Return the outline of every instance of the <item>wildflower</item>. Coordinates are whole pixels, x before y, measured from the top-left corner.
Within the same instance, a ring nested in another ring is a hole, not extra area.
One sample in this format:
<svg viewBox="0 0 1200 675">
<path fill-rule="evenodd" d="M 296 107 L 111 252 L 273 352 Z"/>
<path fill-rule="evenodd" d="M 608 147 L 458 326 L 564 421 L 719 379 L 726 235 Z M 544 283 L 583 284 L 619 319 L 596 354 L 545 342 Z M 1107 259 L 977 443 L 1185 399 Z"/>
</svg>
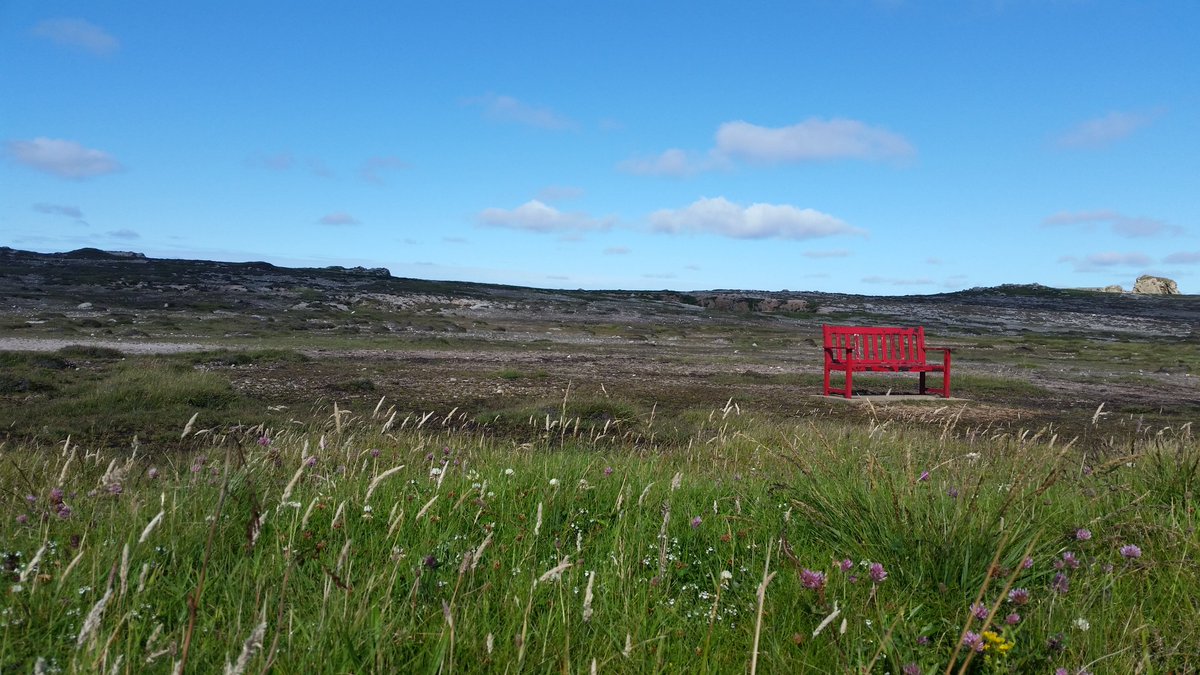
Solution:
<svg viewBox="0 0 1200 675">
<path fill-rule="evenodd" d="M 435 570 L 440 564 L 440 563 L 433 553 L 423 558 L 422 563 L 425 567 L 431 570 Z"/>
<path fill-rule="evenodd" d="M 1028 590 L 1024 588 L 1013 588 L 1008 595 L 1008 600 L 1014 604 L 1019 605 L 1024 605 L 1028 603 L 1030 598 L 1030 594 Z"/>
<path fill-rule="evenodd" d="M 1051 584 L 1051 589 L 1060 594 L 1066 594 L 1069 590 L 1069 579 L 1063 573 L 1057 573 L 1054 577 Z"/>
<path fill-rule="evenodd" d="M 1062 555 L 1062 560 L 1064 564 L 1072 569 L 1077 569 L 1080 564 L 1073 552 L 1069 551 L 1065 551 Z"/>
<path fill-rule="evenodd" d="M 970 610 L 972 615 L 977 619 L 982 621 L 987 619 L 989 612 L 988 608 L 981 603 L 978 602 L 971 605 Z"/>
<path fill-rule="evenodd" d="M 1119 549 L 1119 553 L 1126 559 L 1131 559 L 1140 558 L 1142 554 L 1141 548 L 1133 544 L 1128 544 L 1123 546 Z"/>
<path fill-rule="evenodd" d="M 514 470 L 511 468 L 507 468 L 503 473 L 507 476 L 511 476 L 514 474 Z"/>
<path fill-rule="evenodd" d="M 123 493 L 123 488 L 121 484 L 114 482 L 107 487 L 109 493 L 115 495 L 119 495 Z"/>
<path fill-rule="evenodd" d="M 62 489 L 56 487 L 51 490 L 50 493 L 51 502 L 55 504 L 62 503 L 64 493 Z"/>
<path fill-rule="evenodd" d="M 917 644 L 921 646 L 927 646 L 932 642 L 928 636 L 922 635 L 917 638 Z"/>
<path fill-rule="evenodd" d="M 309 457 L 305 461 L 305 466 L 310 467 L 314 467 L 317 463 L 317 457 L 314 455 Z"/>
<path fill-rule="evenodd" d="M 982 632 L 982 637 L 986 642 L 985 649 L 998 653 L 1002 655 L 1012 649 L 1014 643 L 1009 641 L 1001 635 L 991 630 Z"/>
<path fill-rule="evenodd" d="M 847 558 L 843 560 L 839 563 L 839 566 L 842 571 L 848 571 L 852 569 L 854 564 L 853 561 Z"/>
<path fill-rule="evenodd" d="M 1089 541 L 1092 537 L 1092 533 L 1087 528 L 1081 528 L 1075 531 L 1075 536 L 1076 540 L 1081 541 Z"/>
<path fill-rule="evenodd" d="M 1110 563 L 1107 563 L 1102 566 L 1102 571 L 1107 574 L 1112 572 L 1114 570 L 1114 566 Z"/>
<path fill-rule="evenodd" d="M 257 441 L 260 446 L 265 447 L 270 445 L 271 440 L 268 436 L 264 435 L 259 437 L 258 441 Z"/>
<path fill-rule="evenodd" d="M 31 494 L 27 494 L 24 499 L 28 502 L 26 503 L 32 504 L 36 502 L 37 498 L 36 496 Z"/>
<path fill-rule="evenodd" d="M 557 478 L 554 478 L 550 479 L 549 484 L 552 487 L 557 487 L 560 482 Z"/>
<path fill-rule="evenodd" d="M 611 466 L 607 466 L 603 471 L 604 476 L 611 476 L 614 471 L 614 470 Z"/>
<path fill-rule="evenodd" d="M 64 504 L 60 504 L 56 514 L 60 517 L 59 518 L 64 520 L 69 518 L 72 514 L 72 509 L 68 505 Z"/>
<path fill-rule="evenodd" d="M 374 448 L 370 450 L 370 454 L 372 458 L 377 458 L 380 456 L 381 452 L 378 448 Z"/>
<path fill-rule="evenodd" d="M 801 582 L 804 587 L 813 590 L 819 590 L 823 589 L 826 583 L 826 578 L 823 572 L 811 570 L 806 568 L 801 571 Z"/>
<path fill-rule="evenodd" d="M 431 467 L 428 474 L 432 477 L 436 477 L 442 473 L 442 469 L 438 467 Z"/>
<path fill-rule="evenodd" d="M 1008 625 L 1015 625 L 1021 622 L 1021 616 L 1017 613 L 1014 612 L 1007 615 L 1004 622 Z"/>
<path fill-rule="evenodd" d="M 921 675 L 921 670 L 918 664 L 914 662 L 903 664 L 901 673 L 904 675 Z"/>
<path fill-rule="evenodd" d="M 1057 633 L 1049 638 L 1046 643 L 1047 647 L 1050 651 L 1058 652 L 1063 650 L 1065 647 L 1065 639 L 1062 633 Z"/>
<path fill-rule="evenodd" d="M 698 528 L 701 524 L 703 522 L 701 517 L 697 514 L 690 522 L 690 526 L 694 529 Z"/>
<path fill-rule="evenodd" d="M 156 467 L 151 467 L 147 472 L 148 478 L 152 479 L 156 479 L 160 476 L 159 471 Z"/>
<path fill-rule="evenodd" d="M 875 562 L 870 564 L 869 569 L 869 575 L 872 581 L 876 583 L 880 583 L 888 577 L 888 574 L 884 567 L 881 563 Z"/>
<path fill-rule="evenodd" d="M 923 471 L 917 480 L 920 482 L 925 482 L 930 479 L 930 475 L 929 471 Z"/>
<path fill-rule="evenodd" d="M 976 652 L 981 653 L 984 651 L 985 647 L 984 641 L 981 635 L 971 631 L 967 631 L 962 640 L 962 645 Z"/>
<path fill-rule="evenodd" d="M 1025 569 L 1031 569 L 1034 562 L 1032 557 L 1026 557 L 1021 565 Z"/>
<path fill-rule="evenodd" d="M 952 498 L 956 498 L 959 496 L 959 492 L 957 488 L 952 487 L 947 490 L 947 495 Z"/>
<path fill-rule="evenodd" d="M 732 579 L 732 573 L 728 570 L 723 570 L 720 574 L 720 580 L 724 581 Z"/>
<path fill-rule="evenodd" d="M 1084 618 L 1080 617 L 1075 620 L 1074 623 L 1075 627 L 1084 632 L 1088 631 L 1090 627 L 1090 623 Z"/>
<path fill-rule="evenodd" d="M 16 522 L 19 524 L 26 524 L 28 521 L 28 516 L 25 514 L 20 514 L 16 516 Z"/>
</svg>

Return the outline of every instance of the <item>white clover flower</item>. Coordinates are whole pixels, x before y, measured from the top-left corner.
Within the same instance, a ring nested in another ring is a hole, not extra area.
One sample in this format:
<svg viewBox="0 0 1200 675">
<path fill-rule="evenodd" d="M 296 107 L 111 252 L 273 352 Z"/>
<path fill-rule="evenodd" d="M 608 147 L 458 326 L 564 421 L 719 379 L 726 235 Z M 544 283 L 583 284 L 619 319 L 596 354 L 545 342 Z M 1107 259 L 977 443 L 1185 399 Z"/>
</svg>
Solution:
<svg viewBox="0 0 1200 675">
<path fill-rule="evenodd" d="M 732 573 L 728 570 L 722 570 L 720 574 L 720 579 L 724 580 L 728 580 L 732 579 Z"/>
<path fill-rule="evenodd" d="M 441 474 L 442 470 L 438 467 L 431 467 L 429 473 L 430 476 L 437 476 Z"/>
<path fill-rule="evenodd" d="M 514 474 L 514 470 L 511 468 L 507 468 L 503 473 L 507 476 L 511 476 Z"/>
<path fill-rule="evenodd" d="M 1081 617 L 1075 620 L 1074 624 L 1079 630 L 1084 631 L 1088 631 L 1090 627 L 1090 623 L 1086 619 Z"/>
<path fill-rule="evenodd" d="M 553 479 L 550 479 L 549 483 L 551 487 L 556 487 L 558 486 L 560 481 L 556 478 L 551 478 Z"/>
</svg>

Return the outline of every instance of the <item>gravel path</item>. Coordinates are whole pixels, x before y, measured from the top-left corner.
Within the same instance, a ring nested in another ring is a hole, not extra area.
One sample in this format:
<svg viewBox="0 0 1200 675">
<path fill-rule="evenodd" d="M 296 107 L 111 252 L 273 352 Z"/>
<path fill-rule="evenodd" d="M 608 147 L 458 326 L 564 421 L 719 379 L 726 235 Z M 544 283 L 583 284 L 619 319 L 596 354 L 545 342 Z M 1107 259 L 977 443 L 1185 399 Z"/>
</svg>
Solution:
<svg viewBox="0 0 1200 675">
<path fill-rule="evenodd" d="M 24 338 L 0 337 L 0 351 L 23 351 L 46 352 L 55 351 L 68 346 L 98 347 L 116 349 L 129 354 L 168 354 L 184 352 L 204 351 L 218 349 L 218 346 L 195 343 L 157 342 L 129 342 L 114 340 L 71 340 L 47 338 Z"/>
</svg>

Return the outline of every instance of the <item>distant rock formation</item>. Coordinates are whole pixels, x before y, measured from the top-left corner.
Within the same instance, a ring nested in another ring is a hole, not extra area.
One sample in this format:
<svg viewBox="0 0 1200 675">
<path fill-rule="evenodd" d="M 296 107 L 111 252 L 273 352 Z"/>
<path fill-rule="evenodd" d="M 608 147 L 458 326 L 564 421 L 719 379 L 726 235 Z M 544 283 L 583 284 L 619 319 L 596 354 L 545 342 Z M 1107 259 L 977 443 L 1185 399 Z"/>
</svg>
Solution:
<svg viewBox="0 0 1200 675">
<path fill-rule="evenodd" d="M 1138 277 L 1131 292 L 1136 294 L 1157 295 L 1179 295 L 1180 293 L 1177 283 L 1173 280 L 1163 277 L 1148 275 L 1143 275 Z"/>
<path fill-rule="evenodd" d="M 1113 285 L 1106 286 L 1099 290 L 1108 293 L 1123 293 L 1125 292 L 1122 286 L 1115 284 Z"/>
</svg>

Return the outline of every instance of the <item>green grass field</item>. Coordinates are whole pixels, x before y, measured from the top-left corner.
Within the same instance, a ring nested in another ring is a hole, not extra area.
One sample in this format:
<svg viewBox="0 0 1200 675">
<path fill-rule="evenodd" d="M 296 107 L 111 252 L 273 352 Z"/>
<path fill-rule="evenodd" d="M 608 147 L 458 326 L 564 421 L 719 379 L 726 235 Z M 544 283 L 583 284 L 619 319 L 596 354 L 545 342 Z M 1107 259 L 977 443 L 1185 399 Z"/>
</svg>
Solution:
<svg viewBox="0 0 1200 675">
<path fill-rule="evenodd" d="M 176 439 L 170 452 L 152 442 L 100 450 L 67 440 L 20 439 L 0 447 L 0 543 L 5 582 L 0 603 L 0 671 L 7 672 L 325 672 L 1039 672 L 1191 672 L 1200 668 L 1200 538 L 1196 533 L 1200 448 L 1190 424 L 1113 435 L 1116 418 L 1079 419 L 1083 434 L 1067 439 L 1051 428 L 981 432 L 960 427 L 953 408 L 911 424 L 761 415 L 738 404 L 668 414 L 628 402 L 571 400 L 482 417 L 455 410 L 407 416 L 387 403 L 288 414 L 260 426 L 207 425 L 237 403 L 220 383 L 194 371 L 150 395 L 135 368 L 99 374 L 78 404 L 81 416 L 97 406 L 158 416 L 156 437 Z"/>
</svg>

